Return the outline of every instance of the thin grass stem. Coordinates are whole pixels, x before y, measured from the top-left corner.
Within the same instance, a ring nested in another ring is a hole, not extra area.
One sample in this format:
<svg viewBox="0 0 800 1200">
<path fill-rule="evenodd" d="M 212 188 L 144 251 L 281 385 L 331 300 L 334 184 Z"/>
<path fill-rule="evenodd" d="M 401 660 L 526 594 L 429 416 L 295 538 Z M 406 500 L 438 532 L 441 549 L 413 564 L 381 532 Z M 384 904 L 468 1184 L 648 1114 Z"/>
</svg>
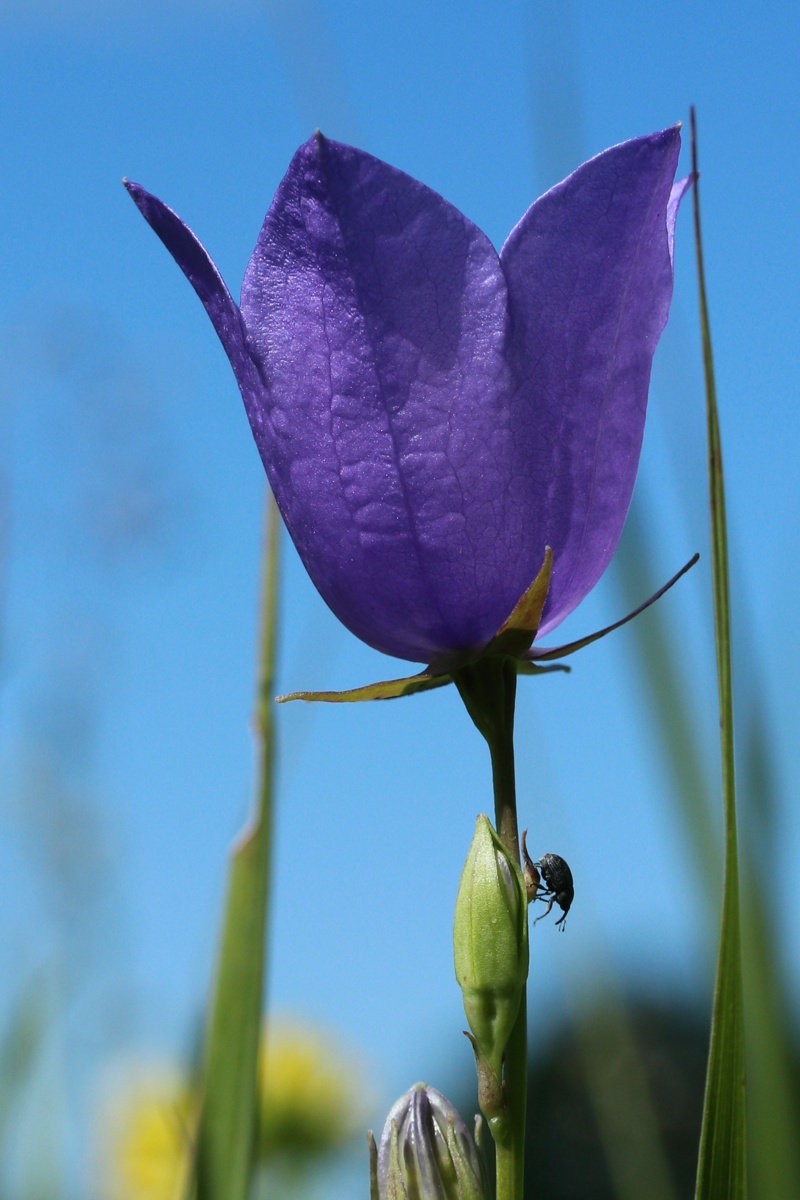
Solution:
<svg viewBox="0 0 800 1200">
<path fill-rule="evenodd" d="M 702 246 L 695 109 L 691 112 L 695 242 L 697 257 L 700 321 L 706 395 L 714 621 L 717 665 L 725 838 L 725 857 L 722 914 L 713 1006 L 711 1033 L 695 1200 L 744 1200 L 747 1193 L 744 1030 L 735 779 L 728 552 L 723 466 Z"/>
</svg>

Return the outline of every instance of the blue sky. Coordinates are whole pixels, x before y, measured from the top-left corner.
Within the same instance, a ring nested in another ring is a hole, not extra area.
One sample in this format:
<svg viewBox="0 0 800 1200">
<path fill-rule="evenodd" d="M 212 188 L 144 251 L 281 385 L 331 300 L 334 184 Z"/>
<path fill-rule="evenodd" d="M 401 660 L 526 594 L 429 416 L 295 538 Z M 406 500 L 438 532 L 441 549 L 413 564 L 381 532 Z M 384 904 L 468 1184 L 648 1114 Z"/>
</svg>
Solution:
<svg viewBox="0 0 800 1200">
<path fill-rule="evenodd" d="M 778 932 L 795 986 L 800 975 L 797 884 L 796 603 L 798 576 L 798 166 L 797 9 L 784 4 L 521 3 L 311 0 L 158 5 L 7 0 L 0 11 L 3 142 L 0 461 L 5 546 L 0 563 L 0 772 L 3 779 L 0 926 L 6 1002 L 14 980 L 70 951 L 71 1055 L 96 1063 L 107 1045 L 174 1051 L 190 1044 L 211 966 L 227 847 L 246 816 L 254 777 L 250 725 L 264 478 L 227 362 L 199 302 L 119 185 L 122 175 L 138 180 L 177 210 L 209 249 L 235 295 L 270 199 L 295 149 L 315 127 L 388 160 L 442 192 L 499 243 L 537 194 L 596 151 L 699 112 L 707 262 L 730 505 L 740 717 L 756 702 L 768 728 L 779 803 Z M 467 1053 L 450 958 L 452 905 L 475 814 L 491 804 L 487 758 L 453 690 L 390 705 L 282 709 L 270 1001 L 337 1029 L 370 1063 L 382 1105 L 420 1076 L 436 1084 Z M 708 985 L 710 933 L 637 665 L 635 636 L 627 629 L 574 659 L 572 676 L 521 681 L 517 725 L 521 810 L 534 849 L 564 853 L 575 873 L 577 900 L 564 939 L 542 924 L 534 935 L 533 999 L 549 1020 L 578 999 L 599 960 L 659 988 L 697 994 Z M 698 548 L 705 560 L 662 604 L 689 711 L 713 772 L 716 737 L 695 282 L 688 206 L 679 224 L 674 312 L 657 357 L 636 510 L 647 531 L 653 590 Z M 279 690 L 349 686 L 404 670 L 354 641 L 329 614 L 286 544 Z M 626 604 L 613 569 L 562 631 L 576 636 L 620 615 Z"/>
</svg>

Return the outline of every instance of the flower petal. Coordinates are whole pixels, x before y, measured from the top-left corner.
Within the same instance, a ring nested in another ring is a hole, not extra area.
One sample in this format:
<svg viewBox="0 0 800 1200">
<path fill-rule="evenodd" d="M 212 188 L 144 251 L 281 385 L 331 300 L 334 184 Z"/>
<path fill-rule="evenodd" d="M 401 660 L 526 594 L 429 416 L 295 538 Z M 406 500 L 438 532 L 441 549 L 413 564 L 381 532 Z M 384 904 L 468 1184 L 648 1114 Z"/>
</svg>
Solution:
<svg viewBox="0 0 800 1200">
<path fill-rule="evenodd" d="M 684 195 L 695 182 L 696 176 L 691 174 L 675 182 L 671 190 L 667 208 L 667 224 L 668 244 L 671 266 L 674 260 L 674 239 L 675 229 L 679 207 Z"/>
<path fill-rule="evenodd" d="M 619 145 L 593 159 L 536 202 L 510 235 L 500 255 L 508 282 L 513 331 L 512 351 L 519 383 L 516 414 L 519 475 L 529 481 L 539 544 L 531 548 L 536 566 L 546 543 L 554 550 L 553 576 L 540 632 L 545 634 L 571 612 L 603 573 L 617 545 L 630 500 L 640 452 L 652 358 L 667 317 L 672 291 L 671 234 L 679 196 L 670 202 L 680 143 L 678 127 Z"/>
<path fill-rule="evenodd" d="M 480 231 L 435 192 L 370 155 L 316 136 L 296 153 L 268 214 L 242 287 L 241 308 L 250 350 L 269 385 L 250 421 L 283 516 L 312 579 L 333 611 L 360 638 L 383 652 L 422 662 L 487 644 L 542 562 L 543 544 L 533 572 L 520 551 L 528 539 L 523 512 L 512 502 L 510 485 L 514 447 L 509 408 L 506 288 L 497 253 Z"/>
<path fill-rule="evenodd" d="M 259 386 L 255 367 L 246 350 L 244 332 L 239 311 L 217 269 L 207 252 L 193 233 L 169 207 L 138 184 L 123 179 L 124 185 L 145 219 L 161 240 L 190 282 L 206 310 L 227 354 L 246 404 L 248 399 Z"/>
</svg>

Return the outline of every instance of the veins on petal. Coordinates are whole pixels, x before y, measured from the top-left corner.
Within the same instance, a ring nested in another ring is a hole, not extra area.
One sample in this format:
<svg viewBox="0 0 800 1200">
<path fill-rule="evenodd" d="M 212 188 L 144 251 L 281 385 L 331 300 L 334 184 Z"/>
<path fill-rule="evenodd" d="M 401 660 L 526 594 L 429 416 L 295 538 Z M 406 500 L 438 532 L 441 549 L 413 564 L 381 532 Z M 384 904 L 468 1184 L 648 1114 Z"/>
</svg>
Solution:
<svg viewBox="0 0 800 1200">
<path fill-rule="evenodd" d="M 669 159 L 665 157 L 659 178 L 653 189 L 651 200 L 641 224 L 635 247 L 618 308 L 611 353 L 608 357 L 608 362 L 592 459 L 592 469 L 588 497 L 580 539 L 576 553 L 572 557 L 572 567 L 569 575 L 561 587 L 562 594 L 569 595 L 571 584 L 583 562 L 583 554 L 594 505 L 598 472 L 601 461 L 600 449 L 606 430 L 609 403 L 612 391 L 613 378 L 617 365 L 618 352 L 623 322 L 628 308 L 628 297 L 640 258 L 645 235 L 650 227 L 654 206 L 659 202 L 664 178 L 670 172 Z M 612 210 L 614 196 L 618 188 L 620 177 L 618 168 L 617 178 L 611 189 L 606 208 L 606 215 Z M 666 210 L 664 220 L 666 239 Z"/>
</svg>

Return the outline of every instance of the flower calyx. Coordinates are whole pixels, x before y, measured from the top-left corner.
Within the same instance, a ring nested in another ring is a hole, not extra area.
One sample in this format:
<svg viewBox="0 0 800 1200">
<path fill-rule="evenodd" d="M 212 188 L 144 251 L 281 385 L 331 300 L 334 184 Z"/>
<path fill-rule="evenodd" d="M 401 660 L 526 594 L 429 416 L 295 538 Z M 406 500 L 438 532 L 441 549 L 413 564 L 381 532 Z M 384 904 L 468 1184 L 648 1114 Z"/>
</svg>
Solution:
<svg viewBox="0 0 800 1200">
<path fill-rule="evenodd" d="M 424 670 L 411 676 L 378 682 L 342 691 L 299 691 L 276 697 L 279 703 L 297 700 L 338 703 L 393 699 L 443 687 L 453 682 L 454 672 L 490 657 L 508 657 L 514 660 L 517 675 L 531 675 L 570 671 L 570 667 L 557 660 L 568 656 L 613 632 L 639 615 L 659 599 L 699 561 L 699 554 L 695 554 L 666 584 L 633 611 L 614 623 L 584 637 L 557 647 L 534 647 L 533 643 L 538 627 L 533 629 L 532 618 L 540 597 L 546 570 L 548 582 L 551 568 L 548 564 L 549 548 L 547 548 L 544 564 L 533 583 L 516 604 L 512 612 L 486 647 L 480 650 L 460 653 L 437 659 Z"/>
</svg>

